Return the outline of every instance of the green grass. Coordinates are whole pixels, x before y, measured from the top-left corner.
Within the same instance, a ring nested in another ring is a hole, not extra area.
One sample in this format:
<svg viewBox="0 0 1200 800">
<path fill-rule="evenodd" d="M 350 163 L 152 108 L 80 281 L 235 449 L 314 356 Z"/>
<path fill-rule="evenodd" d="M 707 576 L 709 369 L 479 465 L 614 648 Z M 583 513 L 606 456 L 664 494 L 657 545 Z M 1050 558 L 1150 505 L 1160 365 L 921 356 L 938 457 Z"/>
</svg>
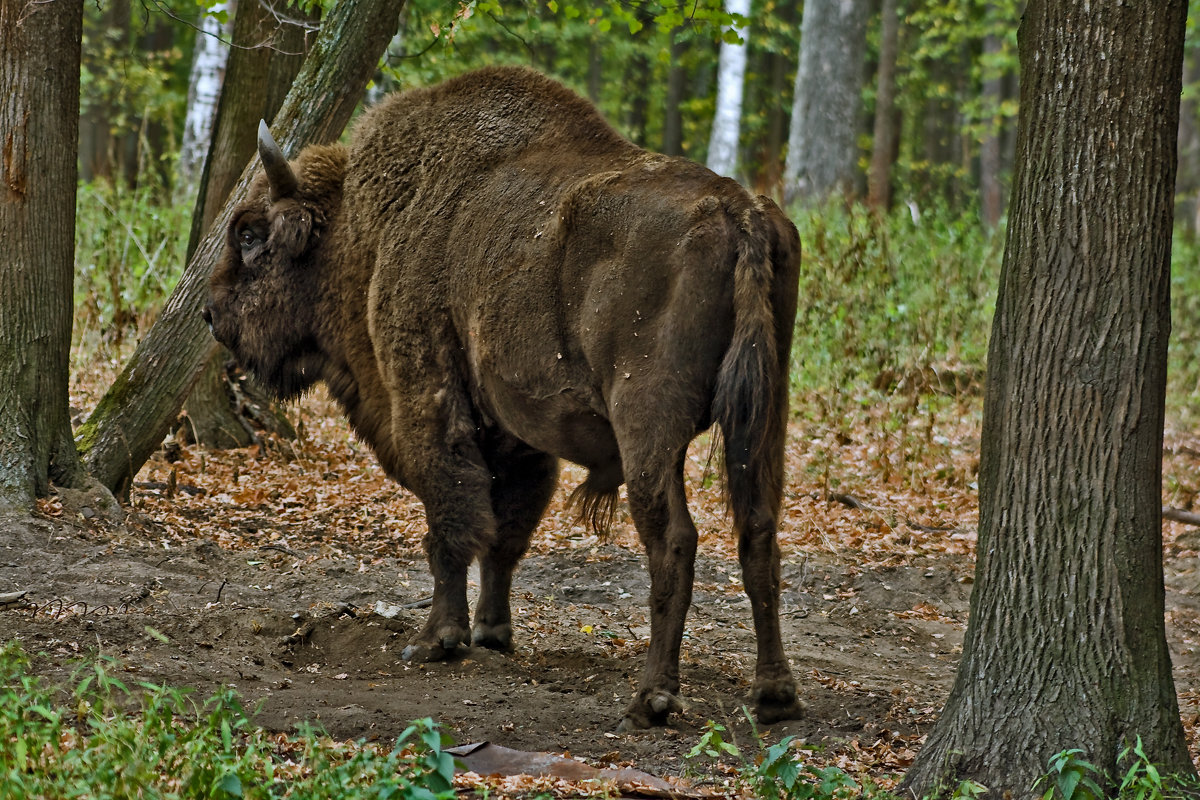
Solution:
<svg viewBox="0 0 1200 800">
<path fill-rule="evenodd" d="M 81 797 L 90 800 L 228 798 L 360 799 L 435 800 L 454 797 L 452 757 L 443 750 L 443 736 L 431 719 L 414 722 L 389 749 L 368 744 L 336 742 L 312 730 L 293 735 L 273 734 L 254 726 L 233 689 L 222 689 L 204 701 L 196 701 L 190 692 L 141 682 L 131 689 L 116 677 L 117 663 L 100 658 L 79 669 L 67 689 L 48 687 L 29 672 L 29 658 L 15 642 L 0 647 L 0 800 L 64 800 Z"/>
<path fill-rule="evenodd" d="M 162 199 L 162 190 L 152 186 L 133 188 L 98 181 L 80 185 L 77 195 L 75 262 L 75 324 L 77 338 L 91 331 L 107 331 L 110 337 L 118 340 L 131 328 L 143 322 L 160 308 L 182 274 L 191 219 L 191 209 L 188 203 L 172 204 Z"/>
</svg>

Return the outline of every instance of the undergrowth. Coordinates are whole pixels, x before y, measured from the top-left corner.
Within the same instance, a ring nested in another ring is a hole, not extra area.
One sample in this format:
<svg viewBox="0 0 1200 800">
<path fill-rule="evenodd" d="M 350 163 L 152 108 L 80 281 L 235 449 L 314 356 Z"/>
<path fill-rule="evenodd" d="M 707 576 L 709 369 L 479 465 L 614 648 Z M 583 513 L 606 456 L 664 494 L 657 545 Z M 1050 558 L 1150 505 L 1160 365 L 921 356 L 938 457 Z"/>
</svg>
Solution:
<svg viewBox="0 0 1200 800">
<path fill-rule="evenodd" d="M 117 343 L 132 330 L 143 327 L 162 305 L 182 274 L 192 211 L 185 203 L 174 205 L 163 200 L 164 190 L 151 184 L 130 188 L 118 182 L 97 181 L 79 185 L 76 204 L 75 281 L 75 338 L 77 342 L 99 333 Z"/>
<path fill-rule="evenodd" d="M 455 798 L 452 757 L 445 751 L 443 735 L 429 718 L 412 723 L 389 749 L 368 744 L 337 742 L 311 729 L 295 735 L 269 733 L 253 724 L 233 689 L 223 688 L 206 700 L 198 701 L 187 691 L 142 682 L 130 688 L 115 676 L 117 664 L 102 657 L 78 669 L 68 689 L 49 688 L 28 672 L 28 657 L 14 641 L 0 648 L 0 800 L 60 800 L 85 797 L 89 800 L 270 798 L 438 800 Z"/>
</svg>

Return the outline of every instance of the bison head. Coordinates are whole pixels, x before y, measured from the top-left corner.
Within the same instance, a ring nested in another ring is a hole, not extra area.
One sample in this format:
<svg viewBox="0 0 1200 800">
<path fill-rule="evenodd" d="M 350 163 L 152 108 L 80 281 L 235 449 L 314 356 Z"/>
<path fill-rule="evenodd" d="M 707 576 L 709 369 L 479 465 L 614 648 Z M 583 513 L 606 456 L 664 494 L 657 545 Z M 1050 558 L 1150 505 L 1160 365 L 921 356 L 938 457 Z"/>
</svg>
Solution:
<svg viewBox="0 0 1200 800">
<path fill-rule="evenodd" d="M 241 363 L 282 399 L 296 397 L 321 378 L 325 357 L 321 349 L 319 323 L 324 235 L 339 206 L 345 166 L 345 151 L 339 147 L 308 147 L 292 168 L 270 135 L 265 123 L 259 124 L 259 153 L 266 171 L 252 185 L 246 199 L 236 207 L 230 219 L 225 248 L 210 279 L 210 300 L 202 312 L 215 338 L 230 349 Z"/>
</svg>

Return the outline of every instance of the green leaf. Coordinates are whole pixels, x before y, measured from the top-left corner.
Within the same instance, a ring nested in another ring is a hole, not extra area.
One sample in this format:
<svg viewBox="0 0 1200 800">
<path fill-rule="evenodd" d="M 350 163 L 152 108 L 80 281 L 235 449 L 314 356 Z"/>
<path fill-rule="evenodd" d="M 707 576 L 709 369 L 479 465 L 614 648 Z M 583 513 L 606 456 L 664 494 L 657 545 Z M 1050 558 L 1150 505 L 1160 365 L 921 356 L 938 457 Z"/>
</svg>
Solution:
<svg viewBox="0 0 1200 800">
<path fill-rule="evenodd" d="M 240 798 L 244 796 L 244 791 L 242 783 L 237 774 L 232 772 L 227 772 L 217 781 L 216 788 L 229 796 Z"/>
</svg>

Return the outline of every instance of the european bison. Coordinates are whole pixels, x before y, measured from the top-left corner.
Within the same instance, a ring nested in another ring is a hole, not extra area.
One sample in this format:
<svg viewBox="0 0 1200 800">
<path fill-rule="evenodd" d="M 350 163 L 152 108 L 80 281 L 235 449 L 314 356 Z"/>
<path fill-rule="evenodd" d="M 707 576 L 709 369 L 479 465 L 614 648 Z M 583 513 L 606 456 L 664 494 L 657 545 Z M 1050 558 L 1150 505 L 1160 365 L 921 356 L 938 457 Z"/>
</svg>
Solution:
<svg viewBox="0 0 1200 800">
<path fill-rule="evenodd" d="M 430 88 L 400 93 L 363 115 L 348 145 L 309 146 L 289 165 L 262 124 L 258 148 L 265 168 L 229 225 L 227 249 L 214 272 L 206 315 L 215 336 L 281 398 L 294 397 L 322 379 L 390 476 L 423 500 L 428 526 L 425 545 L 434 582 L 432 612 L 402 657 L 419 661 L 443 659 L 465 643 L 506 650 L 512 639 L 509 598 L 512 574 L 556 486 L 559 457 L 590 470 L 572 498 L 598 528 L 608 523 L 621 483 L 649 561 L 652 635 L 642 683 L 620 722 L 623 730 L 661 724 L 680 707 L 678 661 L 685 616 L 691 601 L 697 533 L 686 506 L 682 466 L 689 441 L 716 421 L 723 438 L 726 485 L 759 646 L 751 700 L 762 722 L 796 717 L 802 708 L 781 641 L 778 617 L 779 551 L 775 536 L 781 502 L 789 353 L 796 307 L 800 245 L 796 229 L 774 204 L 691 162 L 641 150 L 617 134 L 591 105 L 558 83 L 525 68 L 488 68 Z M 472 628 L 468 617 L 467 570 L 479 558 L 482 585 Z"/>
</svg>

